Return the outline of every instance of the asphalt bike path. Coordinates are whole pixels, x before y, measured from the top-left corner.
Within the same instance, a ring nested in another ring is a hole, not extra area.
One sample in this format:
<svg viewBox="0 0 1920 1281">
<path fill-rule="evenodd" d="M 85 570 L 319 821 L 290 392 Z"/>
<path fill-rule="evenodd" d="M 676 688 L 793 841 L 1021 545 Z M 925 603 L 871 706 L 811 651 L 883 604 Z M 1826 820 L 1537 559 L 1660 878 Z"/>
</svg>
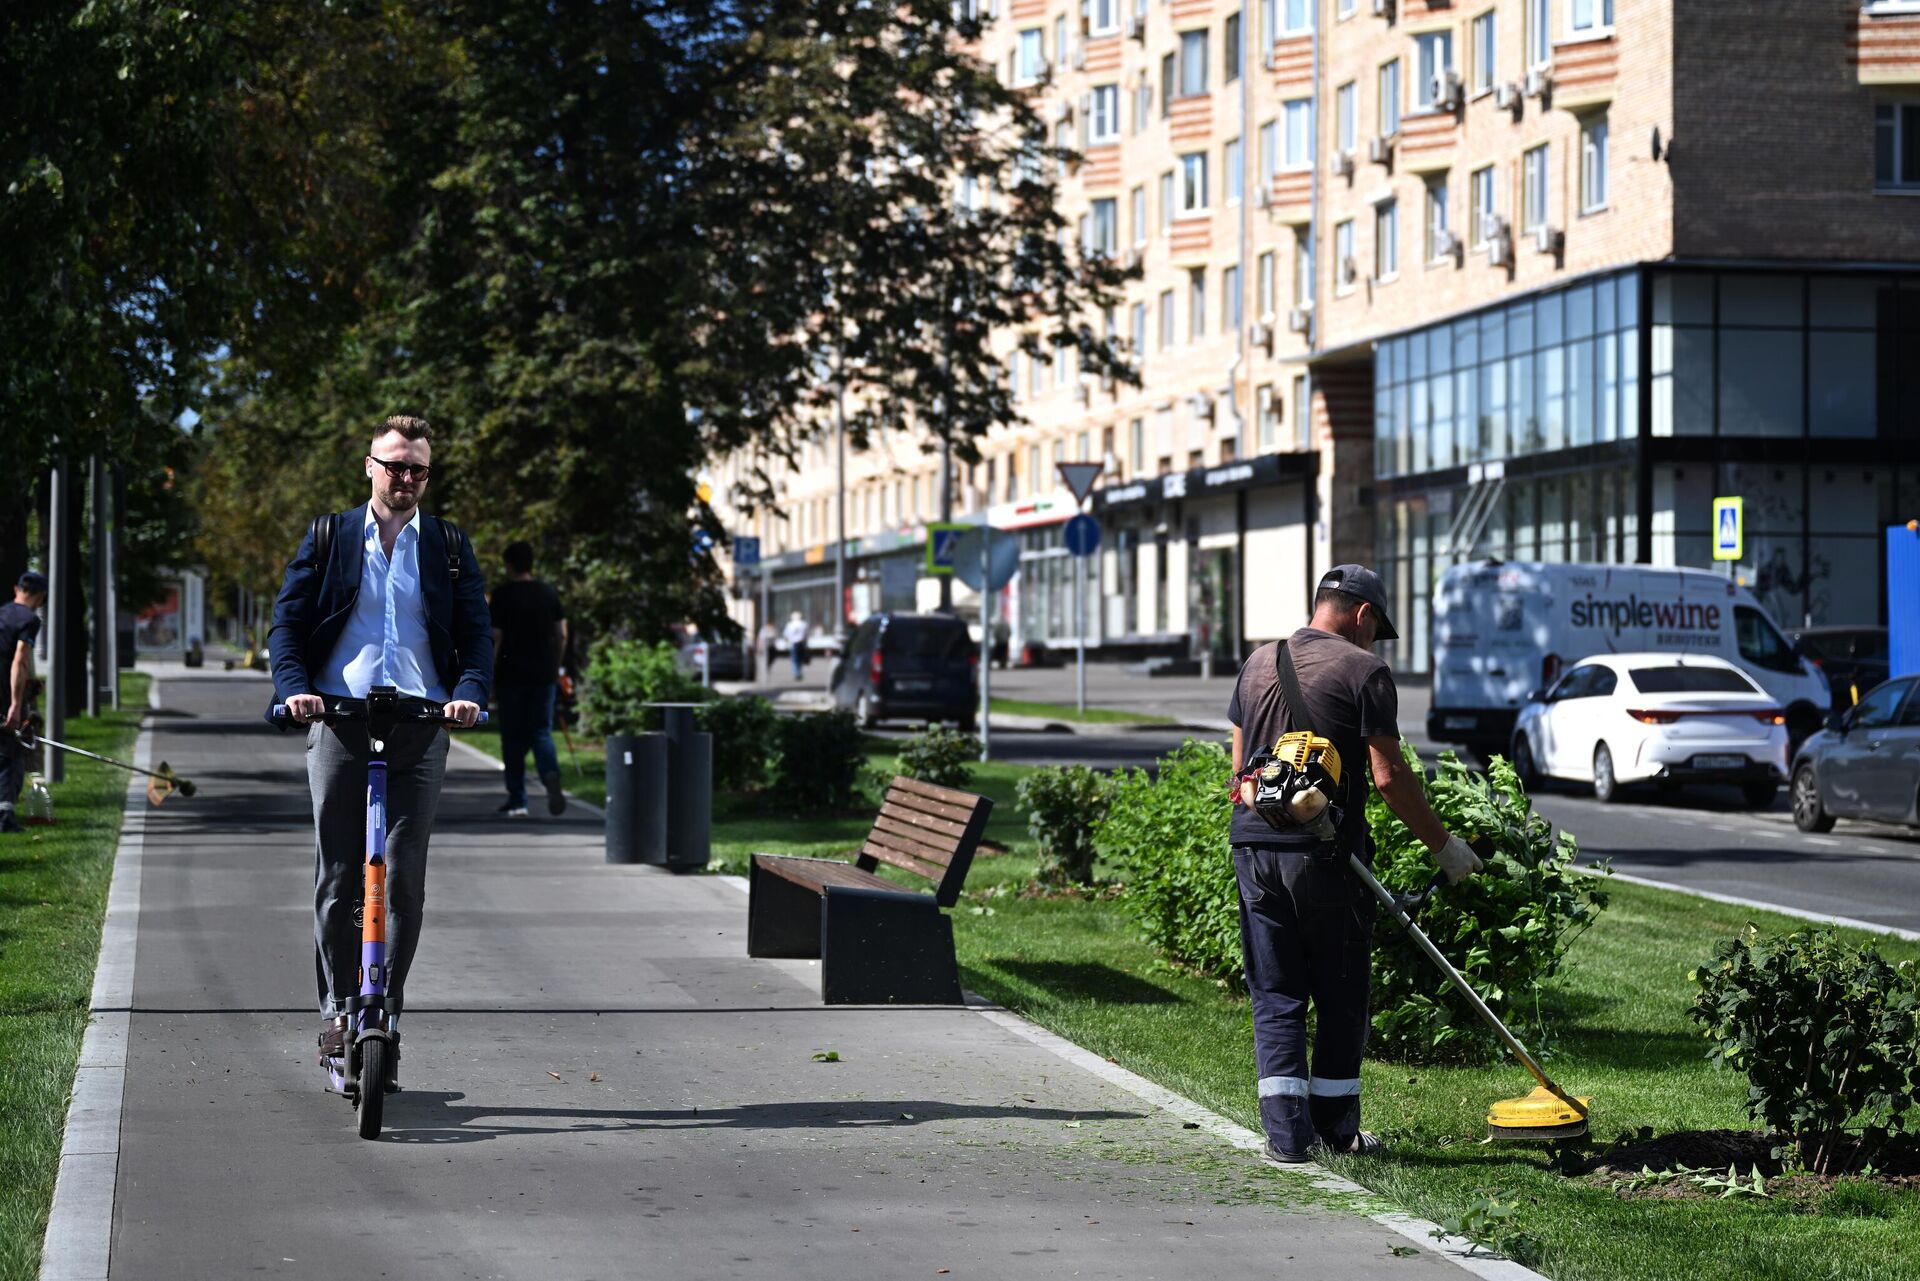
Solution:
<svg viewBox="0 0 1920 1281">
<path fill-rule="evenodd" d="M 578 806 L 561 820 L 497 821 L 498 774 L 466 752 L 452 752 L 428 869 L 425 928 L 403 1018 L 402 1092 L 387 1101 L 387 1133 L 368 1143 L 316 1067 L 311 942 L 311 825 L 299 734 L 278 734 L 260 722 L 264 681 L 164 679 L 151 751 L 196 778 L 199 796 L 147 814 L 110 1253 L 113 1278 L 303 1277 L 510 1278 L 1273 1277 L 1463 1276 L 1453 1262 L 1281 1175 L 1098 1073 L 1067 1061 L 1002 1018 L 962 1008 L 821 1008 L 813 967 L 744 956 L 746 896 L 729 879 L 605 865 L 600 819 Z"/>
</svg>

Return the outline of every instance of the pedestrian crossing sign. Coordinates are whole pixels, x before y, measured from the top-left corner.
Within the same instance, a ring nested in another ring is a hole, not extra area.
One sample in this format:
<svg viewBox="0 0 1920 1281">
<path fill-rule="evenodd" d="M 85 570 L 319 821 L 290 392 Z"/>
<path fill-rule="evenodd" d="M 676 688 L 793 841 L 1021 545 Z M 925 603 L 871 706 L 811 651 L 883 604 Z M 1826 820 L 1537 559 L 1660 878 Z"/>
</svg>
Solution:
<svg viewBox="0 0 1920 1281">
<path fill-rule="evenodd" d="M 1737 562 L 1744 559 L 1743 501 L 1740 496 L 1716 497 L 1713 501 L 1713 559 L 1718 562 Z"/>
<path fill-rule="evenodd" d="M 927 526 L 926 559 L 926 572 L 930 575 L 952 575 L 955 571 L 955 549 L 961 535 L 972 526 L 958 523 L 932 523 Z"/>
</svg>

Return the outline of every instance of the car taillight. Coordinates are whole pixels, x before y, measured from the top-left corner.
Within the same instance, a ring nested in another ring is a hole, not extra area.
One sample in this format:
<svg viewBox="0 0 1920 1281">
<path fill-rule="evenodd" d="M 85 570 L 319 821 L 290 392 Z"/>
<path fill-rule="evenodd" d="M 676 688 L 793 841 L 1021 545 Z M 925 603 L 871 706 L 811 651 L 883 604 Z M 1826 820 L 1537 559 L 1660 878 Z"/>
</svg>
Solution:
<svg viewBox="0 0 1920 1281">
<path fill-rule="evenodd" d="M 1755 719 L 1764 724 L 1779 726 L 1786 724 L 1786 718 L 1784 712 L 1778 709 L 1772 709 L 1764 711 L 1753 713 Z"/>
<path fill-rule="evenodd" d="M 883 654 L 879 649 L 875 649 L 871 656 L 870 665 L 871 675 L 876 679 L 880 678 L 883 674 L 884 667 Z"/>
<path fill-rule="evenodd" d="M 1680 716 L 1680 712 L 1642 709 L 1629 709 L 1627 714 L 1641 723 L 1651 725 L 1664 725 L 1676 723 Z"/>
</svg>

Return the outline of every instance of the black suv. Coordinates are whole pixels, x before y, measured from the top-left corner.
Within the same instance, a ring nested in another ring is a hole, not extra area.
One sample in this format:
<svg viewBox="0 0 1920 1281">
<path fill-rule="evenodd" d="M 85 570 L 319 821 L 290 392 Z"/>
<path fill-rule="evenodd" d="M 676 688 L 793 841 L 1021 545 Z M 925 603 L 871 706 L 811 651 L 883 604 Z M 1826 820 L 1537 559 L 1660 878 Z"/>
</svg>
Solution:
<svg viewBox="0 0 1920 1281">
<path fill-rule="evenodd" d="M 1804 628 L 1788 634 L 1799 650 L 1825 673 L 1830 685 L 1833 710 L 1844 712 L 1871 689 L 1888 679 L 1890 674 L 1888 631 L 1885 627 L 1864 626 L 1821 626 Z"/>
<path fill-rule="evenodd" d="M 969 733 L 976 728 L 978 715 L 977 652 L 964 621 L 948 615 L 881 612 L 868 617 L 851 636 L 845 658 L 835 665 L 830 685 L 836 708 L 852 710 L 864 728 L 886 719 L 953 721 Z"/>
</svg>

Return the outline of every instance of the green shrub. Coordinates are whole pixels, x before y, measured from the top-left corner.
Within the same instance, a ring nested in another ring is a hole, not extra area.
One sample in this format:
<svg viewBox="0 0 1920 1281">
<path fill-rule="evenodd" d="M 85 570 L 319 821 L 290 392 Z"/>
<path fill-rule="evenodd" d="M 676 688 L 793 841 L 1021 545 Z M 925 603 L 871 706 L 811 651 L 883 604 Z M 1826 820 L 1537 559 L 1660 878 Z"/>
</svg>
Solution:
<svg viewBox="0 0 1920 1281">
<path fill-rule="evenodd" d="M 1238 894 L 1229 851 L 1229 758 L 1219 744 L 1190 739 L 1159 761 L 1157 777 L 1144 770 L 1130 770 L 1112 776 L 1106 816 L 1095 831 L 1095 847 L 1122 875 L 1126 885 L 1119 901 L 1139 925 L 1147 942 L 1172 960 L 1209 976 L 1239 983 L 1242 977 L 1238 919 Z"/>
<path fill-rule="evenodd" d="M 898 758 L 899 773 L 907 777 L 934 785 L 964 789 L 971 784 L 974 766 L 981 752 L 981 743 L 977 736 L 941 726 L 929 725 L 925 730 L 910 737 L 901 748 Z"/>
<path fill-rule="evenodd" d="M 1526 1007 L 1538 1011 L 1540 987 L 1556 972 L 1573 941 L 1597 919 L 1609 900 L 1601 880 L 1576 869 L 1577 842 L 1534 813 L 1511 763 L 1496 756 L 1485 774 L 1472 771 L 1447 751 L 1426 788 L 1430 804 L 1449 831 L 1477 845 L 1487 865 L 1482 872 L 1432 895 L 1416 921 L 1505 1022 Z M 1372 1055 L 1408 1061 L 1482 1061 L 1500 1051 L 1497 1039 L 1388 912 L 1376 917 L 1372 974 Z M 1432 856 L 1375 794 L 1368 805 L 1376 876 L 1389 890 L 1412 891 L 1429 885 L 1438 871 Z M 1403 742 L 1402 749 L 1413 768 L 1422 768 L 1412 748 Z M 1533 1032 L 1536 1049 L 1547 1034 L 1537 1022 Z"/>
<path fill-rule="evenodd" d="M 676 649 L 665 641 L 652 644 L 630 640 L 604 641 L 594 647 L 580 687 L 580 704 L 587 728 L 599 736 L 643 733 L 659 728 L 659 711 L 644 705 L 657 702 L 703 702 L 710 692 L 675 666 Z"/>
<path fill-rule="evenodd" d="M 713 737 L 713 774 L 717 790 L 735 792 L 758 790 L 766 784 L 775 750 L 775 734 L 779 715 L 768 700 L 754 695 L 718 698 L 699 709 L 700 727 Z"/>
<path fill-rule="evenodd" d="M 824 812 L 846 810 L 853 804 L 864 762 L 864 739 L 850 712 L 837 711 L 777 718 L 773 728 L 772 785 L 776 805 L 798 812 Z"/>
<path fill-rule="evenodd" d="M 1092 884 L 1096 849 L 1094 833 L 1107 815 L 1110 785 L 1107 776 L 1083 766 L 1041 768 L 1021 778 L 1016 787 L 1016 803 L 1028 813 L 1028 830 L 1038 844 L 1041 864 L 1040 880 L 1052 884 Z"/>
<path fill-rule="evenodd" d="M 1716 944 L 1711 963 L 1689 974 L 1699 988 L 1690 1015 L 1711 1042 L 1708 1058 L 1748 1074 L 1748 1114 L 1789 1135 L 1803 1164 L 1820 1176 L 1841 1173 L 1856 1156 L 1867 1159 L 1893 1136 L 1920 1130 L 1914 1095 L 1920 1090 L 1919 983 L 1913 963 L 1890 964 L 1871 947 L 1845 946 L 1829 931 L 1798 932 L 1764 941 L 1751 926 L 1745 934 Z"/>
</svg>

